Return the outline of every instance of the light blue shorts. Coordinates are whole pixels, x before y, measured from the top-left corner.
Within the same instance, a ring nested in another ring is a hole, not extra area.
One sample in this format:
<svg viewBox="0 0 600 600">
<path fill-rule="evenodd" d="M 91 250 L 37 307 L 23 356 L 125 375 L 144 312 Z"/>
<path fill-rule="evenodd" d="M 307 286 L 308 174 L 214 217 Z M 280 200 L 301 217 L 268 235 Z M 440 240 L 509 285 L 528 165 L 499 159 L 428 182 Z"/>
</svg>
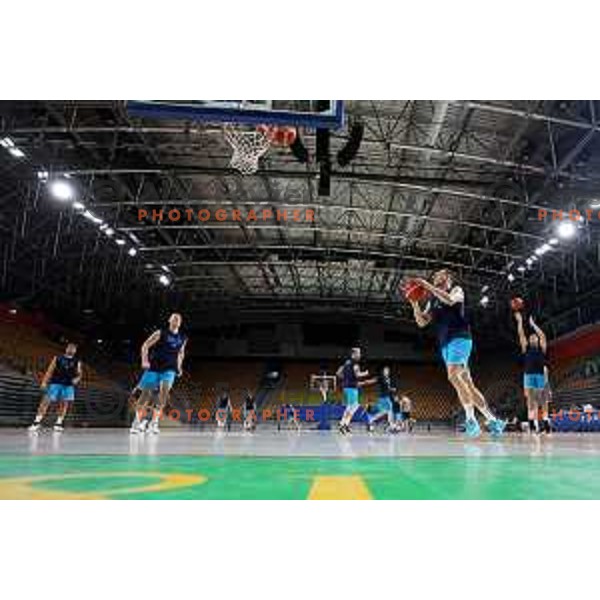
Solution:
<svg viewBox="0 0 600 600">
<path fill-rule="evenodd" d="M 546 384 L 545 374 L 524 374 L 523 385 L 525 389 L 544 389 Z"/>
<path fill-rule="evenodd" d="M 344 388 L 343 391 L 344 397 L 344 401 L 347 406 L 351 406 L 355 405 L 359 403 L 359 392 L 358 388 Z"/>
<path fill-rule="evenodd" d="M 55 384 L 49 384 L 49 385 L 46 391 L 46 395 L 50 402 L 70 402 L 74 401 L 74 396 L 75 390 L 73 385 L 66 385 L 53 383 Z"/>
<path fill-rule="evenodd" d="M 441 348 L 442 357 L 446 365 L 456 365 L 467 366 L 473 346 L 472 340 L 467 338 L 458 338 L 451 340 Z"/>
<path fill-rule="evenodd" d="M 376 408 L 377 412 L 388 412 L 392 410 L 392 405 L 391 400 L 389 396 L 382 396 L 377 400 Z"/>
<path fill-rule="evenodd" d="M 166 382 L 169 388 L 171 388 L 176 378 L 177 373 L 173 370 L 161 371 L 160 372 L 148 370 L 144 372 L 137 386 L 142 390 L 154 390 L 160 387 L 161 383 Z"/>
</svg>

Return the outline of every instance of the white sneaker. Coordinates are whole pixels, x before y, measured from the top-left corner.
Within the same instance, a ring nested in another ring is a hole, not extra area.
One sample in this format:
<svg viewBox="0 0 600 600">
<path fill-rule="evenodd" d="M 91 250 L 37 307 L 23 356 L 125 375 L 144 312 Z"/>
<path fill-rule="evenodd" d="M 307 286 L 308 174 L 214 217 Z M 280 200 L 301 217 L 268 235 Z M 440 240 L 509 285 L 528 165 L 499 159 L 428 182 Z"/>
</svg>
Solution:
<svg viewBox="0 0 600 600">
<path fill-rule="evenodd" d="M 148 427 L 146 431 L 147 431 L 148 434 L 160 434 L 160 431 L 159 426 L 157 422 L 152 422 Z"/>
<path fill-rule="evenodd" d="M 33 423 L 28 429 L 28 431 L 32 433 L 36 433 L 40 430 L 41 426 L 41 424 L 39 423 Z"/>
<path fill-rule="evenodd" d="M 64 426 L 60 424 L 55 424 L 53 428 L 53 431 L 56 432 L 63 432 L 64 430 Z"/>
</svg>

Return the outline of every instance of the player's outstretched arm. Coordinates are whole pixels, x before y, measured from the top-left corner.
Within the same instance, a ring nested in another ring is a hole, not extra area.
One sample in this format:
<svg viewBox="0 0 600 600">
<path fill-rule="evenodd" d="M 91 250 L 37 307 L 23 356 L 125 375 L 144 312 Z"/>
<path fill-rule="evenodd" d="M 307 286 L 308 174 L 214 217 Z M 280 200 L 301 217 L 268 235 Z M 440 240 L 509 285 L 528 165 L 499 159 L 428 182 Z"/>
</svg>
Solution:
<svg viewBox="0 0 600 600">
<path fill-rule="evenodd" d="M 527 349 L 527 345 L 528 345 L 523 326 L 523 322 L 522 315 L 519 311 L 514 313 L 517 326 L 517 331 L 519 343 L 522 353 L 526 353 Z"/>
<path fill-rule="evenodd" d="M 540 346 L 543 352 L 546 353 L 547 347 L 547 340 L 546 336 L 544 332 L 535 322 L 531 315 L 529 321 L 531 326 L 534 330 L 538 337 L 540 341 Z"/>
</svg>

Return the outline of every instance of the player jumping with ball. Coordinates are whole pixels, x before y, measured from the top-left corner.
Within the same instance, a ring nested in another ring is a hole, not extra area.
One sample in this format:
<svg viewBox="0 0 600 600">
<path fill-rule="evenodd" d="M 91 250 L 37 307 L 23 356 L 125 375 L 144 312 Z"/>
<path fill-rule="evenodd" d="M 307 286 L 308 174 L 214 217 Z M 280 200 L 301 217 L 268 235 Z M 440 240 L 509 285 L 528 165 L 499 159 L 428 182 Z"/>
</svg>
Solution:
<svg viewBox="0 0 600 600">
<path fill-rule="evenodd" d="M 431 283 L 423 279 L 416 279 L 411 283 L 427 291 L 432 297 L 422 310 L 418 300 L 409 298 L 411 303 L 415 320 L 419 327 L 424 327 L 432 323 L 436 330 L 441 354 L 446 366 L 448 379 L 455 390 L 466 414 L 465 433 L 470 437 L 478 437 L 481 432 L 479 424 L 475 416 L 475 407 L 479 410 L 486 420 L 491 435 L 501 435 L 505 427 L 505 422 L 495 417 L 489 408 L 483 395 L 473 382 L 468 363 L 473 344 L 470 326 L 465 314 L 465 297 L 463 289 L 456 283 L 456 279 L 450 271 L 444 269 L 434 273 Z"/>
</svg>

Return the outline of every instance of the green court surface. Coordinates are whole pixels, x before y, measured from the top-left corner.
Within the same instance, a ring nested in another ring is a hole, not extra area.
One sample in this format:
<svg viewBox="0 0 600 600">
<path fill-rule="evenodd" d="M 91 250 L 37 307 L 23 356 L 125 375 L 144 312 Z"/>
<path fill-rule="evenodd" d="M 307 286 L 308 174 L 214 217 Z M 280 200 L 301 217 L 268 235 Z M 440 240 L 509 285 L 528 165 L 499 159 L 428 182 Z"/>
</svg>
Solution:
<svg viewBox="0 0 600 600">
<path fill-rule="evenodd" d="M 2 455 L 0 459 L 0 498 L 7 499 L 370 499 L 600 499 L 600 461 L 594 457 L 534 457 L 522 456 L 471 458 L 467 457 L 367 458 L 304 458 L 188 456 L 44 456 Z"/>
</svg>

